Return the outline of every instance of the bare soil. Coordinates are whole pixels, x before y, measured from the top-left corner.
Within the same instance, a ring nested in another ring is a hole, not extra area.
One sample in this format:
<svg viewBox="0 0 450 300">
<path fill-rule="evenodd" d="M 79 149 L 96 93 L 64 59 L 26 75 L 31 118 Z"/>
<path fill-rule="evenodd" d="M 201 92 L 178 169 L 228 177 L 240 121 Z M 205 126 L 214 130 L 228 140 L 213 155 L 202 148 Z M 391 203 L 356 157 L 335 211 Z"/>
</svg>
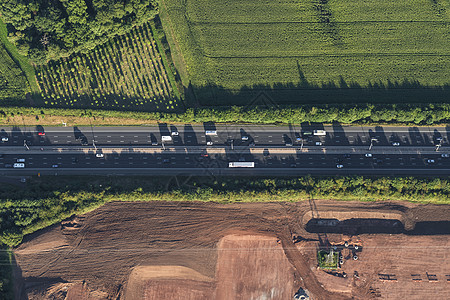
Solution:
<svg viewBox="0 0 450 300">
<path fill-rule="evenodd" d="M 402 224 L 429 221 L 450 221 L 449 207 L 396 202 L 388 203 L 337 202 L 325 201 L 289 203 L 260 203 L 230 204 L 170 202 L 122 202 L 110 203 L 96 210 L 31 235 L 15 250 L 17 299 L 76 299 L 77 295 L 82 299 L 231 299 L 238 299 L 241 292 L 243 299 L 266 297 L 260 299 L 292 299 L 294 292 L 300 287 L 307 289 L 314 299 L 366 299 L 379 295 L 385 299 L 422 296 L 439 298 L 447 285 L 444 267 L 450 265 L 448 250 L 448 235 L 364 234 L 354 237 L 362 241 L 364 248 L 358 261 L 346 261 L 342 269 L 349 273 L 359 269 L 359 281 L 350 276 L 342 280 L 317 269 L 316 253 L 318 242 L 318 234 L 305 231 L 305 215 L 311 211 L 364 212 L 364 218 L 369 218 L 372 211 L 375 219 L 383 212 L 402 215 Z M 413 271 L 426 276 L 425 272 L 438 274 L 439 282 L 421 281 L 436 288 L 413 289 L 411 277 Z M 395 273 L 398 282 L 386 282 L 379 279 L 378 272 Z M 62 283 L 70 284 L 69 292 L 54 293 L 50 296 L 49 292 Z M 348 238 L 344 234 L 328 234 L 329 241 L 338 241 Z M 164 267 L 155 273 L 156 266 Z M 154 274 L 167 274 L 159 278 Z"/>
</svg>

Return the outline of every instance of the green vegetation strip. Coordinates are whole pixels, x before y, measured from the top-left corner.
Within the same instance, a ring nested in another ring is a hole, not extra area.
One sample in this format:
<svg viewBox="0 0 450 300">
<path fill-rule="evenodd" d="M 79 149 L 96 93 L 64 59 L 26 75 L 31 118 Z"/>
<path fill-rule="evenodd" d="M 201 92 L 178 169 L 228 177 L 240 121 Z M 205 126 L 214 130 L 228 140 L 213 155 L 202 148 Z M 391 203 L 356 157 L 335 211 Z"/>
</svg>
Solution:
<svg viewBox="0 0 450 300">
<path fill-rule="evenodd" d="M 364 201 L 403 200 L 421 203 L 450 204 L 450 178 L 432 178 L 392 177 L 374 178 L 358 176 L 350 177 L 317 177 L 283 178 L 247 178 L 225 177 L 216 178 L 204 177 L 175 178 L 170 177 L 58 177 L 58 181 L 53 177 L 31 178 L 25 187 L 6 184 L 0 185 L 0 241 L 10 246 L 18 245 L 22 240 L 23 236 L 56 223 L 72 215 L 85 213 L 111 201 L 212 201 L 221 203 L 252 202 L 300 201 L 311 199 L 309 198 Z"/>
<path fill-rule="evenodd" d="M 370 123 L 384 124 L 388 123 L 395 124 L 407 124 L 428 125 L 445 123 L 450 121 L 450 103 L 440 103 L 438 104 L 383 104 L 373 105 L 369 104 L 351 105 L 330 105 L 314 106 L 310 105 L 296 106 L 256 107 L 218 107 L 187 109 L 184 113 L 132 112 L 100 110 L 39 108 L 21 107 L 0 107 L 0 124 L 13 125 L 22 124 L 27 117 L 26 124 L 57 125 L 51 121 L 57 119 L 57 124 L 61 124 L 61 118 L 70 119 L 69 126 L 78 125 L 139 125 L 153 122 L 194 123 L 210 122 L 225 123 L 284 124 L 309 122 L 353 124 Z"/>
<path fill-rule="evenodd" d="M 12 261 L 13 257 L 11 252 L 4 244 L 0 248 L 0 298 L 5 300 L 14 299 L 13 285 L 12 270 Z"/>
<path fill-rule="evenodd" d="M 0 41 L 4 46 L 7 52 L 11 57 L 20 67 L 24 73 L 27 79 L 33 93 L 39 93 L 39 88 L 36 81 L 34 68 L 29 62 L 28 58 L 18 53 L 17 49 L 7 38 L 8 33 L 7 31 L 6 24 L 0 19 Z M 0 70 L 8 70 L 2 67 Z M 28 92 L 27 90 L 24 92 Z"/>
</svg>

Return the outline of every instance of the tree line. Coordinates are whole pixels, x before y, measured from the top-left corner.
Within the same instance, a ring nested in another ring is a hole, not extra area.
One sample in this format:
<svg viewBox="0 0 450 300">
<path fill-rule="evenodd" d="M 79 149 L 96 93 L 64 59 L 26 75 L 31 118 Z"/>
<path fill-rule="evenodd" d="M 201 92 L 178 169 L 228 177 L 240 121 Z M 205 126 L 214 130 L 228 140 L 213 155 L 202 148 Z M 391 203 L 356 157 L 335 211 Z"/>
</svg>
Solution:
<svg viewBox="0 0 450 300">
<path fill-rule="evenodd" d="M 49 60 L 69 56 L 72 52 L 92 50 L 96 45 L 104 43 L 112 37 L 124 34 L 134 26 L 139 25 L 154 17 L 157 12 L 157 5 L 156 0 L 94 0 L 90 1 L 80 0 L 2 0 L 0 4 L 0 13 L 1 17 L 8 27 L 8 37 L 15 45 L 20 53 L 27 56 L 36 63 L 44 63 Z"/>
<path fill-rule="evenodd" d="M 299 105 L 268 107 L 246 107 L 238 106 L 189 108 L 180 113 L 121 111 L 85 109 L 67 109 L 23 107 L 0 107 L 0 123 L 7 124 L 10 117 L 17 116 L 31 116 L 42 119 L 48 116 L 91 118 L 96 120 L 108 118 L 116 118 L 116 125 L 120 125 L 120 119 L 127 120 L 136 120 L 142 124 L 153 121 L 165 122 L 200 123 L 205 122 L 232 123 L 277 124 L 326 123 L 359 124 L 383 124 L 428 125 L 448 123 L 450 119 L 450 103 L 412 104 L 357 104 Z"/>
</svg>

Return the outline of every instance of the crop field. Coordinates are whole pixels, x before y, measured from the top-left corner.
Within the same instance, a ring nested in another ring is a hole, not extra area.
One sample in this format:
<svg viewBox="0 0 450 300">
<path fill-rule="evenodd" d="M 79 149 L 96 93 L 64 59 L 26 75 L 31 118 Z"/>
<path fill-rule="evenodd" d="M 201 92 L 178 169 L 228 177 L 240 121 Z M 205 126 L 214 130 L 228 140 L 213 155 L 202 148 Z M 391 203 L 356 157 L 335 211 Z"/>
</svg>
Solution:
<svg viewBox="0 0 450 300">
<path fill-rule="evenodd" d="M 173 89 L 150 28 L 147 24 L 139 28 L 135 28 L 127 34 L 119 37 L 95 48 L 86 54 L 77 54 L 61 60 L 37 67 L 37 78 L 44 101 L 43 105 L 49 107 L 80 108 L 98 108 L 120 110 L 165 111 L 176 111 L 179 107 L 179 99 Z"/>
<path fill-rule="evenodd" d="M 282 0 L 278 1 L 242 0 L 215 1 L 210 0 L 162 0 L 161 17 L 169 41 L 182 58 L 173 60 L 184 62 L 187 66 L 187 77 L 194 87 L 195 92 L 202 104 L 243 104 L 263 90 L 268 98 L 279 96 L 289 103 L 316 100 L 323 102 L 386 102 L 410 100 L 422 102 L 448 100 L 450 79 L 450 2 L 446 0 L 405 0 L 393 1 L 357 0 L 353 1 L 331 0 Z"/>
</svg>

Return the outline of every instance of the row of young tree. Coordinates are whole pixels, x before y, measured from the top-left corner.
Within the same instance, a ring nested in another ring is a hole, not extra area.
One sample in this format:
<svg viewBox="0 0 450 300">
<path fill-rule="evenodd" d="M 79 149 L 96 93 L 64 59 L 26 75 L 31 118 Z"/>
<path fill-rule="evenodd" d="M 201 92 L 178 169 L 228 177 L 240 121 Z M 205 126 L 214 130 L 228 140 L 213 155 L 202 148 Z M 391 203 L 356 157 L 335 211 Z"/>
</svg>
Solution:
<svg viewBox="0 0 450 300">
<path fill-rule="evenodd" d="M 211 201 L 223 203 L 246 202 L 303 201 L 311 198 L 366 201 L 385 200 L 393 201 L 402 200 L 426 203 L 449 203 L 450 189 L 450 178 L 381 177 L 377 178 L 358 176 L 336 177 L 315 177 L 308 176 L 296 178 L 252 178 L 230 177 L 211 178 L 205 177 L 174 178 L 153 177 L 62 177 L 57 181 L 50 177 L 32 178 L 25 188 L 4 184 L 0 185 L 0 242 L 12 246 L 19 245 L 24 235 L 56 223 L 74 214 L 81 214 L 111 201 Z"/>
<path fill-rule="evenodd" d="M 94 0 L 90 1 L 80 0 L 2 0 L 0 4 L 0 16 L 8 26 L 9 38 L 16 46 L 20 53 L 27 56 L 36 63 L 44 63 L 49 60 L 68 56 L 75 51 L 87 51 L 117 35 L 125 34 L 134 26 L 142 24 L 155 16 L 157 7 L 156 0 Z"/>
</svg>

